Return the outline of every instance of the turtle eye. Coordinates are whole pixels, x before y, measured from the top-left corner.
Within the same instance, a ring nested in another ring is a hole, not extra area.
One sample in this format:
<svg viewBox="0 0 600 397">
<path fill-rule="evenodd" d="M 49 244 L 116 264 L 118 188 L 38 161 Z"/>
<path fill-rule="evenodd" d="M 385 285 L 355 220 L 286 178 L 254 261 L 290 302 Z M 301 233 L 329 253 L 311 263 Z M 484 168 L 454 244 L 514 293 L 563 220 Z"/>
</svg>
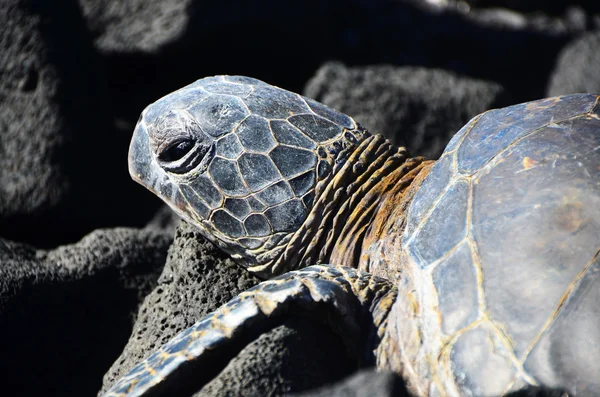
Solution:
<svg viewBox="0 0 600 397">
<path fill-rule="evenodd" d="M 181 159 L 188 153 L 189 153 L 194 146 L 194 141 L 190 139 L 176 141 L 171 144 L 158 155 L 159 160 L 166 162 L 172 162 L 177 161 Z"/>
</svg>

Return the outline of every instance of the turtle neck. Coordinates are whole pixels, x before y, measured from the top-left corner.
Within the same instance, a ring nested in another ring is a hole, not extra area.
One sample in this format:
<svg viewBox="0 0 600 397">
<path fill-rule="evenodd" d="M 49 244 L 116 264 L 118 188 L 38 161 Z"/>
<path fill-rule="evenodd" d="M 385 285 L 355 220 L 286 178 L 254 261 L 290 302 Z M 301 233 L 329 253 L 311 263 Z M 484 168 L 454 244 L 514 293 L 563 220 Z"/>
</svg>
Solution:
<svg viewBox="0 0 600 397">
<path fill-rule="evenodd" d="M 409 158 L 406 149 L 396 147 L 380 135 L 366 135 L 365 139 L 348 151 L 340 152 L 330 175 L 319 182 L 315 189 L 315 198 L 309 214 L 302 226 L 287 239 L 284 245 L 264 256 L 260 266 L 251 270 L 261 275 L 279 274 L 311 265 L 328 263 L 369 270 L 364 262 L 369 246 L 380 236 L 394 206 L 401 202 L 411 190 L 411 183 L 429 162 L 420 157 Z"/>
</svg>

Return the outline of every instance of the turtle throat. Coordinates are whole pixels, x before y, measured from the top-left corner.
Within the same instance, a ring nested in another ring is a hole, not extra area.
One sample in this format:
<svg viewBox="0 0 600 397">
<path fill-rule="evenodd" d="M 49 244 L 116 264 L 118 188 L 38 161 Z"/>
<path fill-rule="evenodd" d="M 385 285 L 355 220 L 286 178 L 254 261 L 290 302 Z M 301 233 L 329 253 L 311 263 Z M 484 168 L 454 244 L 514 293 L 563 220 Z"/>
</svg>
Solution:
<svg viewBox="0 0 600 397">
<path fill-rule="evenodd" d="M 369 236 L 370 228 L 383 208 L 405 192 L 414 178 L 420 171 L 423 158 L 409 158 L 406 149 L 396 147 L 380 135 L 369 135 L 348 154 L 345 161 L 339 162 L 328 177 L 318 182 L 315 188 L 315 198 L 311 209 L 302 226 L 287 239 L 284 245 L 277 247 L 259 260 L 260 266 L 248 269 L 255 272 L 260 276 L 268 277 L 315 264 L 329 264 L 359 268 L 365 238 Z"/>
</svg>

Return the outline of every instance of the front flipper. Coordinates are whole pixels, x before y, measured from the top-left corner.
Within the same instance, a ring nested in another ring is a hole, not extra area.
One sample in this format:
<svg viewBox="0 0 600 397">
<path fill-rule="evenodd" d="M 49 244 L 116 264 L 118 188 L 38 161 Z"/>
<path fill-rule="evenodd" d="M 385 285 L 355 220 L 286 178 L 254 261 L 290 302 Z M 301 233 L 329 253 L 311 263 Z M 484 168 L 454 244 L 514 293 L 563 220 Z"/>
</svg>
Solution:
<svg viewBox="0 0 600 397">
<path fill-rule="evenodd" d="M 179 334 L 120 379 L 103 397 L 157 396 L 164 392 L 174 395 L 171 389 L 196 391 L 213 376 L 242 348 L 261 333 L 280 323 L 288 315 L 306 315 L 320 320 L 330 326 L 341 338 L 350 356 L 367 363 L 374 363 L 374 352 L 384 331 L 389 310 L 396 297 L 396 288 L 388 281 L 354 269 L 317 265 L 294 271 L 264 282 L 241 294 L 213 313 Z"/>
</svg>

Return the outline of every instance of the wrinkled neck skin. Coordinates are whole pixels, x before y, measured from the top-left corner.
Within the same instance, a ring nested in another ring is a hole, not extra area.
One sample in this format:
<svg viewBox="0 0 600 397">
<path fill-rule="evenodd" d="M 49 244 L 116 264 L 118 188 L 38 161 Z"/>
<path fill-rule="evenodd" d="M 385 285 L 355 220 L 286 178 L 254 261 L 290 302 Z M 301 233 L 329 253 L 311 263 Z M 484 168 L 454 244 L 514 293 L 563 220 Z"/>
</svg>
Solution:
<svg viewBox="0 0 600 397">
<path fill-rule="evenodd" d="M 407 210 L 416 192 L 427 175 L 434 162 L 420 157 L 415 158 L 407 158 L 395 167 L 391 161 L 386 162 L 365 184 L 367 192 L 355 205 L 350 201 L 352 210 L 338 238 L 334 243 L 332 252 L 329 258 L 329 263 L 354 267 L 380 277 L 396 282 L 400 276 L 401 270 L 401 241 L 406 221 Z M 405 152 L 403 147 L 395 150 Z"/>
<path fill-rule="evenodd" d="M 433 162 L 419 158 L 409 158 L 405 148 L 397 148 L 380 135 L 369 136 L 358 145 L 348 157 L 331 175 L 316 186 L 314 205 L 303 225 L 287 240 L 285 245 L 263 257 L 260 265 L 250 270 L 265 278 L 315 264 L 329 264 L 357 268 L 394 281 L 401 270 L 393 266 L 399 262 L 394 259 L 401 249 L 398 243 L 393 248 L 396 252 L 390 252 L 388 239 L 400 236 L 404 227 L 406 210 L 416 190 L 428 172 Z"/>
</svg>

